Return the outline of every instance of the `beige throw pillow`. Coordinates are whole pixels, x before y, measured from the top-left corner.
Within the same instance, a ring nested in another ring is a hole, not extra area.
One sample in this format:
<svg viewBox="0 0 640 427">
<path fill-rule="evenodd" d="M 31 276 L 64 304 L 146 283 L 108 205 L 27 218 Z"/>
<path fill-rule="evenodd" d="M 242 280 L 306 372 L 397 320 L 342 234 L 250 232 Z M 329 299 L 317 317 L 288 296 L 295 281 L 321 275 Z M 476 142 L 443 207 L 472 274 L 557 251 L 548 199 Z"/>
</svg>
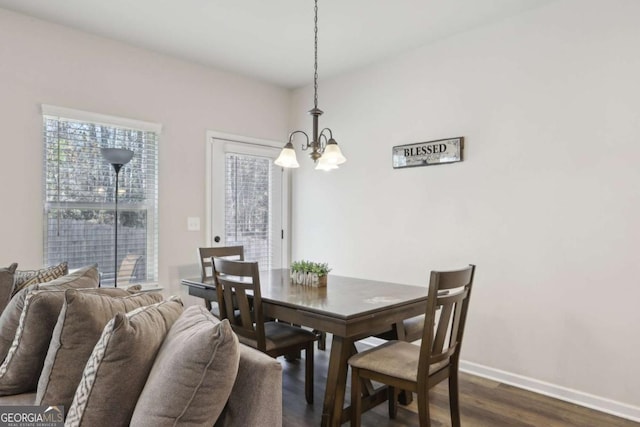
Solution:
<svg viewBox="0 0 640 427">
<path fill-rule="evenodd" d="M 14 295 L 22 289 L 35 284 L 45 283 L 67 274 L 68 274 L 68 263 L 65 261 L 57 265 L 37 270 L 29 270 L 16 272 L 15 284 L 13 292 Z"/>
<path fill-rule="evenodd" d="M 223 409 L 229 397 L 237 375 L 240 355 L 238 340 L 227 320 L 220 322 L 202 306 L 193 306 L 186 309 L 170 330 L 161 348 L 136 405 L 130 424 L 139 427 L 166 427 L 179 425 L 200 426 L 213 426 Z"/>
<path fill-rule="evenodd" d="M 81 379 L 84 368 L 106 324 L 118 313 L 125 313 L 140 307 L 154 304 L 162 301 L 163 297 L 160 293 L 144 293 L 131 295 L 120 288 L 100 288 L 101 293 L 91 293 L 74 290 L 67 290 L 64 297 L 64 304 L 57 321 L 37 388 L 36 405 L 63 405 L 67 411 L 71 404 L 77 387 Z M 109 296 L 118 292 L 124 294 Z"/>
<path fill-rule="evenodd" d="M 42 289 L 48 289 L 51 287 L 58 289 L 74 289 L 97 288 L 99 283 L 99 272 L 96 264 L 90 265 L 78 269 L 71 273 L 63 275 L 51 280 L 45 282 L 41 282 L 40 287 Z"/>
<path fill-rule="evenodd" d="M 65 423 L 65 427 L 105 427 L 130 425 L 131 417 L 157 353 L 167 333 L 182 311 L 182 304 L 178 301 L 165 301 L 154 305 L 140 308 L 126 314 L 118 313 L 106 326 L 87 363 L 80 383 L 76 392 Z"/>
</svg>

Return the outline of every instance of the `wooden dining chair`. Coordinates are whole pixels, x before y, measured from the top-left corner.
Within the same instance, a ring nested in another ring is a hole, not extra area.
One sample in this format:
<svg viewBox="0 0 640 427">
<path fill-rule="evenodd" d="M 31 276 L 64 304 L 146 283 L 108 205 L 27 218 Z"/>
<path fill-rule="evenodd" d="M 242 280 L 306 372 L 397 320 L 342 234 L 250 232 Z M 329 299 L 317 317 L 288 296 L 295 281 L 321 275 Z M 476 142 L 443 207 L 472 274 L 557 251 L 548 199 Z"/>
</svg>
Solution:
<svg viewBox="0 0 640 427">
<path fill-rule="evenodd" d="M 417 346 L 408 342 L 394 340 L 352 356 L 348 362 L 352 369 L 351 426 L 359 426 L 362 408 L 361 380 L 366 379 L 388 385 L 389 417 L 395 418 L 397 406 L 397 390 L 407 390 L 417 393 L 419 424 L 422 427 L 430 426 L 429 401 L 428 390 L 448 377 L 449 383 L 449 399 L 452 427 L 460 427 L 460 420 L 458 382 L 458 367 L 460 351 L 475 270 L 475 265 L 471 265 L 461 270 L 443 272 L 435 271 L 431 272 L 421 345 Z"/>
<path fill-rule="evenodd" d="M 201 269 L 201 278 L 203 282 L 209 279 L 213 280 L 213 272 L 212 257 L 221 257 L 243 261 L 244 259 L 244 247 L 240 245 L 241 246 L 204 247 L 200 247 L 198 250 Z M 204 299 L 205 306 L 212 314 L 218 318 L 220 318 L 219 309 L 215 301 Z"/>
<path fill-rule="evenodd" d="M 136 273 L 140 274 L 139 270 L 143 268 L 143 256 L 138 254 L 127 254 L 121 262 L 117 272 L 117 285 L 120 287 L 127 287 L 135 283 L 140 282 L 142 278 L 136 277 Z M 115 283 L 115 274 L 112 272 L 100 272 L 99 287 L 113 287 Z"/>
<path fill-rule="evenodd" d="M 133 283 L 136 278 L 135 274 L 139 267 L 143 259 L 142 255 L 132 254 L 128 254 L 122 261 L 117 274 L 117 281 L 118 285 L 122 286 L 126 286 Z"/>
<path fill-rule="evenodd" d="M 257 349 L 273 358 L 305 350 L 305 396 L 308 403 L 313 403 L 314 372 L 314 343 L 318 337 L 313 332 L 281 322 L 273 321 L 265 321 L 262 304 L 258 262 L 235 261 L 222 258 L 213 257 L 214 277 L 220 310 L 221 319 L 228 319 L 240 342 Z M 228 315 L 239 310 L 239 315 Z"/>
</svg>

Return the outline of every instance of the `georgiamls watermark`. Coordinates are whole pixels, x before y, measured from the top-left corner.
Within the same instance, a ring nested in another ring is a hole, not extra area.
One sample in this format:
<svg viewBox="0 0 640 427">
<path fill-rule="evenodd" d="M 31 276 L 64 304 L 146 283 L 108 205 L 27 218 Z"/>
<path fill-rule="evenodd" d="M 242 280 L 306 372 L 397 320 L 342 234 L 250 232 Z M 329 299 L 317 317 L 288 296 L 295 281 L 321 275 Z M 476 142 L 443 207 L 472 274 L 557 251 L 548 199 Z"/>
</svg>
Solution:
<svg viewBox="0 0 640 427">
<path fill-rule="evenodd" d="M 40 406 L 32 405 L 27 406 L 0 406 L 0 427 L 64 427 L 64 410 L 63 406 L 48 406 L 44 405 Z"/>
</svg>

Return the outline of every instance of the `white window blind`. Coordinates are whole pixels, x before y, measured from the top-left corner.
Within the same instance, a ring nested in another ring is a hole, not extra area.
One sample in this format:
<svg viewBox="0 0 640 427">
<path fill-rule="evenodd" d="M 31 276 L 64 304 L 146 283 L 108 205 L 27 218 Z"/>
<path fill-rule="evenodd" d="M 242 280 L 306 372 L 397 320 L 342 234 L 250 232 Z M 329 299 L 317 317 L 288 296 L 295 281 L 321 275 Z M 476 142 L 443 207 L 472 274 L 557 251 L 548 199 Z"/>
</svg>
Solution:
<svg viewBox="0 0 640 427">
<path fill-rule="evenodd" d="M 271 241 L 272 237 L 271 210 L 272 184 L 271 180 L 273 163 L 270 158 L 232 153 L 226 153 L 225 165 L 226 182 L 225 189 L 225 241 L 227 245 L 244 245 L 245 259 L 249 261 L 258 261 L 260 267 L 268 269 L 272 267 Z"/>
<path fill-rule="evenodd" d="M 99 148 L 125 148 L 134 151 L 133 159 L 119 172 L 118 216 L 118 267 L 126 256 L 140 259 L 132 273 L 132 282 L 156 282 L 158 273 L 157 253 L 158 145 L 159 125 L 49 106 L 43 106 L 44 154 L 44 201 L 45 223 L 44 249 L 45 263 L 49 265 L 67 261 L 70 269 L 96 263 L 107 282 L 115 275 L 114 266 L 115 173 L 111 165 L 103 159 Z"/>
</svg>

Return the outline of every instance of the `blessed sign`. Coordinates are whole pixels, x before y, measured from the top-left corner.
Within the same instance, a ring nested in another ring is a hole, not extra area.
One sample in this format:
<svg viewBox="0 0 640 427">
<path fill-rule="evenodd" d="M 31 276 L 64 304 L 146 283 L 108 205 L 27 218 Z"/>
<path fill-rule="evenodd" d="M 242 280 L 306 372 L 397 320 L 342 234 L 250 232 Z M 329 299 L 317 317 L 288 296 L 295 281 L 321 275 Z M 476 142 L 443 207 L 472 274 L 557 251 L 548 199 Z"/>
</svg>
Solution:
<svg viewBox="0 0 640 427">
<path fill-rule="evenodd" d="M 449 163 L 462 161 L 463 137 L 445 139 L 427 142 L 403 145 L 393 147 L 392 154 L 393 168 L 400 168 L 431 165 Z"/>
</svg>

